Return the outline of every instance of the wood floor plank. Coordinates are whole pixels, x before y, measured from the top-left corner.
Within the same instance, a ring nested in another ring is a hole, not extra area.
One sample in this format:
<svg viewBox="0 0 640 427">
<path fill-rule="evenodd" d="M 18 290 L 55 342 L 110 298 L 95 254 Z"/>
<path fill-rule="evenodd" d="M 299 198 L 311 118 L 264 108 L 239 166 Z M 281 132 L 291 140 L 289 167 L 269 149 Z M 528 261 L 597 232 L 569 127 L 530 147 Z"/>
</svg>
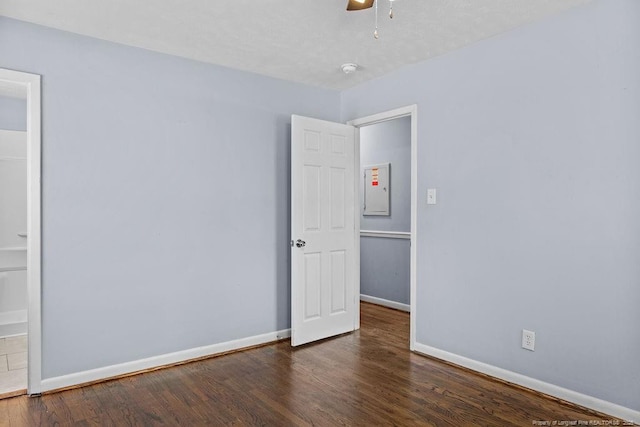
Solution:
<svg viewBox="0 0 640 427">
<path fill-rule="evenodd" d="M 465 426 L 531 426 L 534 420 L 578 421 L 611 420 L 608 416 L 570 405 L 453 365 L 409 352 L 409 314 L 365 303 L 361 307 L 361 330 L 352 333 L 293 349 L 286 341 L 223 356 L 34 398 L 23 396 L 0 400 L 0 427 L 51 425 L 98 426 L 253 425 L 296 426 L 376 425 Z"/>
</svg>

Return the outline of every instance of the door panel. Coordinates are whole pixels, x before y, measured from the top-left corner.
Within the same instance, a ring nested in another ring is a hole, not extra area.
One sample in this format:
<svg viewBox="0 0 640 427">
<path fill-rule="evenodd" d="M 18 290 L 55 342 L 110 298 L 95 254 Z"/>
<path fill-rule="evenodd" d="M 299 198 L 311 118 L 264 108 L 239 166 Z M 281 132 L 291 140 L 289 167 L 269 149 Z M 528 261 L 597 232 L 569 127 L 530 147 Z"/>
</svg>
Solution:
<svg viewBox="0 0 640 427">
<path fill-rule="evenodd" d="M 354 227 L 355 185 L 354 157 L 355 153 L 355 129 L 351 126 L 292 115 L 292 154 L 291 158 L 292 190 L 291 202 L 292 210 L 292 310 L 292 345 L 294 346 L 355 330 L 355 244 L 356 232 Z M 299 248 L 295 242 L 304 242 Z"/>
<path fill-rule="evenodd" d="M 331 251 L 331 272 L 332 276 L 331 281 L 332 286 L 331 291 L 331 312 L 332 314 L 344 312 L 347 309 L 346 304 L 346 252 L 343 250 Z"/>
<path fill-rule="evenodd" d="M 346 223 L 346 193 L 345 189 L 346 185 L 346 172 L 344 168 L 331 168 L 331 226 L 332 230 L 344 230 Z"/>
<path fill-rule="evenodd" d="M 303 299 L 305 304 L 304 319 L 306 321 L 313 319 L 319 318 L 321 314 L 321 253 L 306 253 L 304 256 L 304 269 L 305 273 L 304 278 L 304 290 Z"/>
<path fill-rule="evenodd" d="M 321 202 L 320 198 L 321 192 L 321 168 L 313 165 L 304 165 L 303 187 L 305 190 L 302 195 L 303 201 L 303 215 L 304 231 L 319 231 L 321 227 L 320 221 L 321 215 Z"/>
</svg>

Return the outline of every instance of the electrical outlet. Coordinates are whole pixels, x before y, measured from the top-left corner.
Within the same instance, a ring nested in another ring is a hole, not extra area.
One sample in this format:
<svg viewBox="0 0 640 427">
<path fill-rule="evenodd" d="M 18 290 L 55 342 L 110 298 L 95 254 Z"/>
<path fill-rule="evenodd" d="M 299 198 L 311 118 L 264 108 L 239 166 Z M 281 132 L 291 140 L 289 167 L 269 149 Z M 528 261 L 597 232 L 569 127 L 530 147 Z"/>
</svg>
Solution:
<svg viewBox="0 0 640 427">
<path fill-rule="evenodd" d="M 535 332 L 523 329 L 522 332 L 522 348 L 532 351 L 536 350 L 535 349 Z"/>
</svg>

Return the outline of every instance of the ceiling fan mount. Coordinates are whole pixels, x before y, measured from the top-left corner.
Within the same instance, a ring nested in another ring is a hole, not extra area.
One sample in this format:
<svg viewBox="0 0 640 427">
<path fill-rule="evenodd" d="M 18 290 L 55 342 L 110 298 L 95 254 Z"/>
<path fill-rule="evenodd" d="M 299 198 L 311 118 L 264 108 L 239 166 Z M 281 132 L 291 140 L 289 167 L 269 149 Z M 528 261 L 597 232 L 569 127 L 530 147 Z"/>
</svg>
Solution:
<svg viewBox="0 0 640 427">
<path fill-rule="evenodd" d="M 361 10 L 371 8 L 374 4 L 374 0 L 349 0 L 347 6 L 347 11 Z"/>
<path fill-rule="evenodd" d="M 367 9 L 373 7 L 375 4 L 375 25 L 374 38 L 378 39 L 378 2 L 375 0 L 348 0 L 346 11 L 354 11 Z M 389 18 L 393 19 L 393 4 L 394 0 L 389 0 Z"/>
</svg>

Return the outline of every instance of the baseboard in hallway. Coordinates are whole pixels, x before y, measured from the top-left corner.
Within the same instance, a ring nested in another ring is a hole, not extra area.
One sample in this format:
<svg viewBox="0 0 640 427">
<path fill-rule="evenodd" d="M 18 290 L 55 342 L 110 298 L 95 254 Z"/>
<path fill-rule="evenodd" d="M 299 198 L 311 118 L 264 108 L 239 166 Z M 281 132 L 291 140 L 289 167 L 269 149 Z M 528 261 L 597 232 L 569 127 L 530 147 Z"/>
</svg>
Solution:
<svg viewBox="0 0 640 427">
<path fill-rule="evenodd" d="M 25 335 L 28 330 L 28 326 L 26 321 L 24 322 L 12 323 L 4 324 L 0 324 L 0 337 L 4 338 L 16 336 L 21 335 Z"/>
<path fill-rule="evenodd" d="M 366 302 L 394 309 L 406 312 L 410 312 L 410 305 L 393 301 L 371 296 L 362 294 L 360 296 L 360 301 Z"/>
</svg>

